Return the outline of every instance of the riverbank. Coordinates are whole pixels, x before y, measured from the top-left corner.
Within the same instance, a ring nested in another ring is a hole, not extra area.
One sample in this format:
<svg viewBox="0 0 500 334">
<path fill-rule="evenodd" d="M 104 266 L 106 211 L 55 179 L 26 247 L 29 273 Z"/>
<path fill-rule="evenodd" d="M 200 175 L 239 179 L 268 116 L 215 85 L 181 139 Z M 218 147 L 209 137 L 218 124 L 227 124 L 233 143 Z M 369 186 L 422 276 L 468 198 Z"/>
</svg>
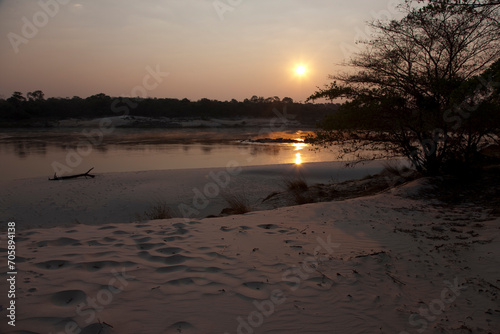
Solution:
<svg viewBox="0 0 500 334">
<path fill-rule="evenodd" d="M 99 128 L 105 121 L 106 127 L 146 129 L 179 129 L 202 128 L 268 128 L 271 123 L 273 127 L 281 129 L 285 127 L 293 129 L 296 128 L 316 128 L 315 120 L 306 122 L 295 119 L 296 115 L 290 115 L 282 111 L 278 111 L 270 117 L 181 117 L 157 117 L 135 116 L 128 115 L 120 116 L 113 116 L 97 118 L 90 118 L 44 119 L 32 119 L 24 121 L 0 121 L 0 129 L 18 128 L 41 129 L 48 128 L 52 129 L 63 128 Z"/>
<path fill-rule="evenodd" d="M 20 179 L 0 183 L 0 217 L 18 222 L 19 228 L 28 228 L 64 226 L 79 224 L 125 223 L 135 221 L 151 208 L 159 203 L 167 205 L 176 217 L 197 218 L 218 215 L 228 206 L 226 198 L 232 194 L 243 194 L 251 209 L 274 208 L 261 202 L 271 194 L 285 190 L 284 182 L 286 177 L 303 177 L 309 185 L 342 181 L 362 178 L 370 174 L 376 174 L 384 168 L 382 162 L 374 162 L 352 168 L 345 168 L 342 162 L 305 163 L 300 165 L 291 164 L 260 166 L 243 166 L 235 160 L 229 160 L 225 168 L 180 169 L 116 173 L 99 173 L 98 168 L 92 172 L 97 176 L 92 179 L 77 179 L 62 181 L 49 181 L 47 177 Z M 283 206 L 278 203 L 274 207 Z"/>
<path fill-rule="evenodd" d="M 426 179 L 417 179 L 370 196 L 320 203 L 314 203 L 216 218 L 155 220 L 126 223 L 111 223 L 109 215 L 92 225 L 83 224 L 18 230 L 16 237 L 17 257 L 16 328 L 7 325 L 7 305 L 2 301 L 0 329 L 5 333 L 56 333 L 81 330 L 85 333 L 279 333 L 466 333 L 473 332 L 496 333 L 499 321 L 498 298 L 500 261 L 498 257 L 500 219 L 489 211 L 463 200 L 455 205 L 446 205 L 429 195 L 435 187 Z M 76 180 L 82 193 L 93 180 Z M 55 183 L 54 187 L 76 187 L 68 183 Z M 3 263 L 0 267 L 3 283 L 7 269 Z M 111 176 L 101 175 L 99 180 L 104 183 Z M 100 204 L 106 207 L 106 196 L 101 196 Z M 138 188 L 143 182 L 138 172 Z M 245 189 L 252 189 L 256 184 L 248 184 Z"/>
</svg>

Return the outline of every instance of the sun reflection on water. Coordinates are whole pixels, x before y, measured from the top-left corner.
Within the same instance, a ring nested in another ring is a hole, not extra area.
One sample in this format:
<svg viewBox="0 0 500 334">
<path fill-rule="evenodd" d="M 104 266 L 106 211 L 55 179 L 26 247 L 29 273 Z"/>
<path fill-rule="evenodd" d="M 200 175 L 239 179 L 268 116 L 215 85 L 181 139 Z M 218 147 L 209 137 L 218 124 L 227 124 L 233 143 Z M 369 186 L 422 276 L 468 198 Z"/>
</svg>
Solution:
<svg viewBox="0 0 500 334">
<path fill-rule="evenodd" d="M 294 142 L 293 147 L 295 147 L 295 151 L 301 150 L 307 146 L 307 144 L 300 142 L 302 143 L 295 143 Z"/>
<path fill-rule="evenodd" d="M 302 162 L 302 160 L 301 153 L 296 153 L 296 157 L 295 162 L 296 165 L 300 165 Z"/>
<path fill-rule="evenodd" d="M 308 145 L 303 142 L 305 140 L 301 139 L 296 139 L 297 142 L 292 145 L 295 149 L 293 150 L 298 151 L 302 150 Z M 295 164 L 298 165 L 302 164 L 302 156 L 300 152 L 296 153 Z"/>
</svg>

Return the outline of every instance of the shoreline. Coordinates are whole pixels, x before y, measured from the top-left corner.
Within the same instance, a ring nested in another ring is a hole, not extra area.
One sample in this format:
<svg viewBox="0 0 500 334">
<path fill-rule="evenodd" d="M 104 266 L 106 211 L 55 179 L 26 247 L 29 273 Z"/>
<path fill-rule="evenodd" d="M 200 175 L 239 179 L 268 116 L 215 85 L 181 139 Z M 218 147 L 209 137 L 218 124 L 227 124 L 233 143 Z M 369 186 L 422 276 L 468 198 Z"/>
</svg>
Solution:
<svg viewBox="0 0 500 334">
<path fill-rule="evenodd" d="M 206 128 L 235 129 L 258 128 L 265 128 L 269 127 L 271 122 L 273 127 L 302 128 L 315 128 L 317 120 L 310 122 L 300 122 L 292 118 L 287 118 L 286 111 L 282 114 L 278 112 L 270 117 L 161 117 L 133 116 L 112 116 L 96 118 L 95 117 L 81 118 L 55 119 L 40 119 L 24 122 L 0 122 L 0 130 L 6 130 L 19 128 L 36 129 L 54 129 L 54 130 L 66 128 L 70 129 L 99 128 L 101 122 L 104 120 L 117 129 L 142 129 L 146 130 L 157 129 L 163 129 L 167 130 L 176 129 L 201 129 Z M 17 125 L 22 123 L 22 128 Z"/>
<path fill-rule="evenodd" d="M 132 172 L 102 173 L 92 172 L 97 176 L 92 179 L 78 179 L 62 181 L 49 181 L 45 178 L 31 178 L 0 182 L 0 218 L 18 222 L 20 228 L 67 226 L 78 224 L 94 224 L 133 222 L 147 210 L 158 203 L 166 203 L 179 216 L 189 218 L 200 218 L 219 215 L 227 205 L 223 195 L 244 193 L 251 206 L 255 206 L 272 193 L 283 191 L 283 177 L 288 176 L 301 176 L 310 184 L 337 182 L 365 177 L 369 174 L 376 174 L 382 170 L 382 163 L 377 161 L 353 168 L 345 168 L 341 162 L 322 162 L 314 163 L 255 166 L 239 166 L 236 161 L 231 161 L 226 168 L 179 169 Z"/>
</svg>

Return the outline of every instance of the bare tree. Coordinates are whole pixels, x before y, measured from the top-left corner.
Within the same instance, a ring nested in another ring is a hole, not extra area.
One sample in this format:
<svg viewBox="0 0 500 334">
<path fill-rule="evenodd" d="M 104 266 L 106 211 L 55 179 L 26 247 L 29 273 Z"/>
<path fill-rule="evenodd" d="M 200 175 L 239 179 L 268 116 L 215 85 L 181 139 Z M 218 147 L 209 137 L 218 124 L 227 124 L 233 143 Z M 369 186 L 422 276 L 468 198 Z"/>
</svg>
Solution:
<svg viewBox="0 0 500 334">
<path fill-rule="evenodd" d="M 413 1 L 407 1 L 401 7 L 405 15 L 402 20 L 376 21 L 370 23 L 375 32 L 371 40 L 362 42 L 367 47 L 347 63 L 354 70 L 350 73 L 329 76 L 334 82 L 310 96 L 308 100 L 344 98 L 348 101 L 342 105 L 340 112 L 327 120 L 315 140 L 318 144 L 346 143 L 346 133 L 350 132 L 348 138 L 352 139 L 355 131 L 356 141 L 351 141 L 345 152 L 354 152 L 364 143 L 376 144 L 391 154 L 402 154 L 408 157 L 419 171 L 431 174 L 439 172 L 444 163 L 457 159 L 466 160 L 463 144 L 476 149 L 483 143 L 489 129 L 469 128 L 463 130 L 465 122 L 471 123 L 476 117 L 477 102 L 473 99 L 457 101 L 455 93 L 467 82 L 475 80 L 500 58 L 500 30 L 491 20 L 498 20 L 497 6 L 483 6 L 484 1 L 467 1 L 476 4 L 477 8 L 456 5 L 459 1 L 432 1 L 424 6 L 412 6 Z M 460 129 L 450 119 L 456 116 L 461 117 Z M 487 80 L 483 79 L 481 84 L 488 85 Z"/>
<path fill-rule="evenodd" d="M 455 7 L 459 7 L 464 8 L 470 11 L 475 11 L 476 15 L 481 16 L 486 19 L 490 21 L 494 25 L 500 26 L 500 22 L 498 19 L 498 12 L 500 9 L 500 0 L 416 0 L 419 3 L 426 3 L 436 8 Z M 415 2 L 415 0 L 410 0 L 406 0 L 407 3 Z"/>
<path fill-rule="evenodd" d="M 500 6 L 500 1 L 498 0 L 418 0 L 418 2 L 427 2 L 431 4 L 453 6 L 457 6 L 473 8 L 490 7 Z"/>
</svg>

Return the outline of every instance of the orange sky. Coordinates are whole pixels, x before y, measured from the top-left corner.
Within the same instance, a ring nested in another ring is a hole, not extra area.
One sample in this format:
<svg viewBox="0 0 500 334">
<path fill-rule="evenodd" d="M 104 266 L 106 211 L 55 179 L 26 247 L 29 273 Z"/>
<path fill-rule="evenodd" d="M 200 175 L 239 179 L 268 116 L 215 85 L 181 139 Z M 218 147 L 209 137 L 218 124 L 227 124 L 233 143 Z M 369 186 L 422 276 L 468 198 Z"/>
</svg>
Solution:
<svg viewBox="0 0 500 334">
<path fill-rule="evenodd" d="M 0 0 L 0 97 L 7 98 L 15 91 L 27 92 L 40 89 L 48 96 L 60 97 L 87 96 L 102 92 L 112 96 L 146 94 L 151 97 L 165 97 L 197 99 L 206 98 L 222 100 L 251 98 L 251 95 L 289 97 L 302 102 L 318 87 L 328 83 L 327 75 L 339 70 L 338 66 L 357 46 L 354 41 L 365 36 L 365 22 L 374 18 L 395 17 L 395 5 L 403 1 L 389 0 L 139 0 Z M 307 72 L 299 77 L 295 71 L 298 65 L 304 65 Z M 151 69 L 160 71 L 156 81 L 150 73 Z"/>
</svg>

